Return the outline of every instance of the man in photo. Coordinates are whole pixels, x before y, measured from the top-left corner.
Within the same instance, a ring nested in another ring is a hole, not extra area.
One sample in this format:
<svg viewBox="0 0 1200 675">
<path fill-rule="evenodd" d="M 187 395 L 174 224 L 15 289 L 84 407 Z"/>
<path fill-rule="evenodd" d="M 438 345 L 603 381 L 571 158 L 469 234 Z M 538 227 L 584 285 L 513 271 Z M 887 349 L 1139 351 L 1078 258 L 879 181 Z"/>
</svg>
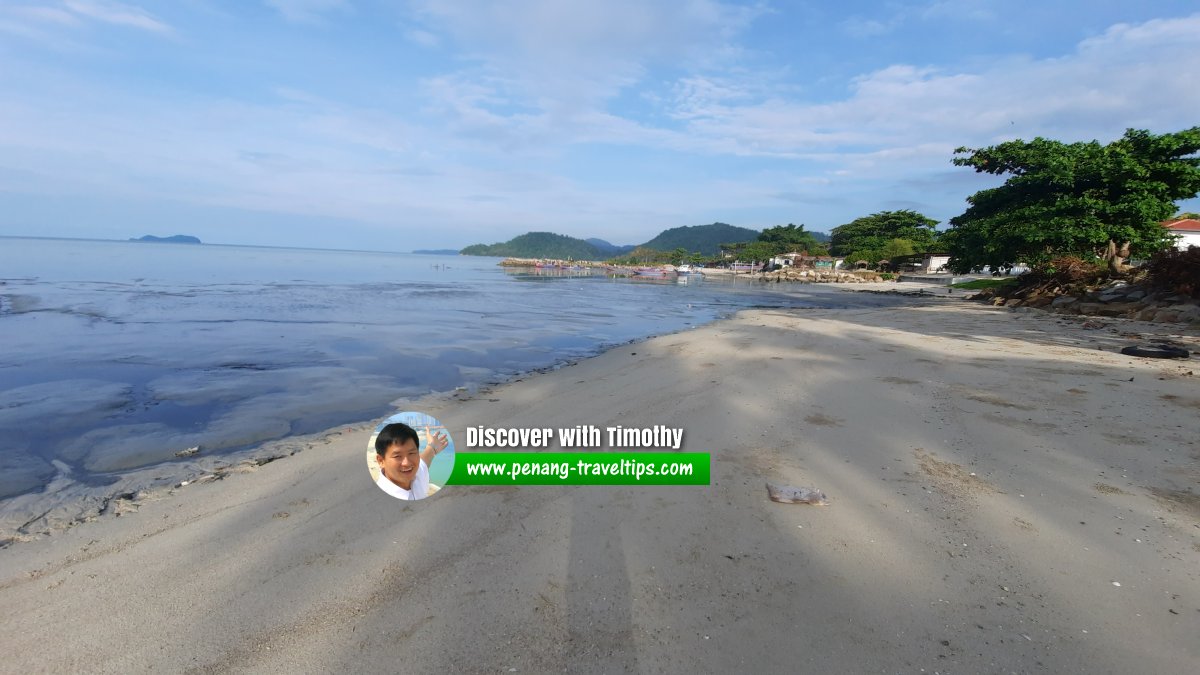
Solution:
<svg viewBox="0 0 1200 675">
<path fill-rule="evenodd" d="M 375 441 L 376 460 L 381 472 L 376 484 L 391 496 L 404 500 L 414 500 L 426 498 L 429 490 L 429 467 L 436 455 L 447 446 L 447 439 L 444 433 L 431 434 L 425 449 L 421 452 L 419 436 L 413 428 L 406 424 L 397 422 L 386 425 L 379 433 Z"/>
</svg>

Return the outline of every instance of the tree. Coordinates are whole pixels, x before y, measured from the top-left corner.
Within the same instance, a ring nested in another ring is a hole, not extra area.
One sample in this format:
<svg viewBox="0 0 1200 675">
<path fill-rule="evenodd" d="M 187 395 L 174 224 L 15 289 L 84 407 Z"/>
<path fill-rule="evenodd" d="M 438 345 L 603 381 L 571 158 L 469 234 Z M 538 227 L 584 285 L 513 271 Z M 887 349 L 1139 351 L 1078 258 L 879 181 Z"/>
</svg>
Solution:
<svg viewBox="0 0 1200 675">
<path fill-rule="evenodd" d="M 913 255 L 916 252 L 913 244 L 910 240 L 899 238 L 895 238 L 884 244 L 881 250 L 882 257 L 891 260 L 900 257 Z"/>
<path fill-rule="evenodd" d="M 669 253 L 669 262 L 673 265 L 680 265 L 692 255 L 685 247 L 678 247 Z"/>
<path fill-rule="evenodd" d="M 937 244 L 936 221 L 910 209 L 875 213 L 834 228 L 831 233 L 830 250 L 834 255 L 845 255 L 851 253 L 858 255 L 867 254 L 860 259 L 876 260 L 885 257 L 882 252 L 885 246 L 894 239 L 903 239 L 910 242 L 915 252 L 930 252 Z"/>
<path fill-rule="evenodd" d="M 770 245 L 774 254 L 808 251 L 812 255 L 823 255 L 826 249 L 813 233 L 805 231 L 803 223 L 798 226 L 789 223 L 785 226 L 778 226 L 766 229 L 758 236 L 757 241 Z"/>
<path fill-rule="evenodd" d="M 953 164 L 973 167 L 978 172 L 1009 176 L 1003 185 L 978 192 L 967 199 L 968 211 L 950 220 L 952 227 L 942 238 L 952 257 L 950 268 L 961 273 L 987 264 L 994 269 L 1007 268 L 1018 262 L 1035 264 L 1063 254 L 1107 260 L 1112 271 L 1119 272 L 1128 256 L 1146 256 L 1171 244 L 1162 222 L 1175 212 L 1175 202 L 1200 194 L 1200 159 L 1194 156 L 1200 148 L 1200 126 L 1179 132 L 1159 135 L 1129 128 L 1122 138 L 1103 146 L 1098 141 L 1067 143 L 1040 138 L 1030 141 L 1016 140 L 981 149 L 957 148 Z"/>
<path fill-rule="evenodd" d="M 617 264 L 633 265 L 652 264 L 664 263 L 668 261 L 670 254 L 643 246 L 639 246 L 622 257 L 613 258 L 613 262 Z"/>
<path fill-rule="evenodd" d="M 724 253 L 732 257 L 733 261 L 766 263 L 777 254 L 776 246 L 756 240 L 756 241 L 722 244 L 721 248 Z"/>
</svg>

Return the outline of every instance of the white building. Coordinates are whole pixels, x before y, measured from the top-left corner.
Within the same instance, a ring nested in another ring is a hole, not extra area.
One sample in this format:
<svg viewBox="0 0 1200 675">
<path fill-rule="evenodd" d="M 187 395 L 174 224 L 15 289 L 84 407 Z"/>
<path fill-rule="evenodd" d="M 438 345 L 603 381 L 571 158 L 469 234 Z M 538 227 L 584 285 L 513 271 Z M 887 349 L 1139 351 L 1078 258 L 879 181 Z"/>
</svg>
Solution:
<svg viewBox="0 0 1200 675">
<path fill-rule="evenodd" d="M 1195 246 L 1200 247 L 1200 220 L 1194 219 L 1184 219 L 1165 223 L 1164 224 L 1172 233 L 1178 236 L 1176 247 L 1180 250 L 1185 250 L 1190 246 Z"/>
</svg>

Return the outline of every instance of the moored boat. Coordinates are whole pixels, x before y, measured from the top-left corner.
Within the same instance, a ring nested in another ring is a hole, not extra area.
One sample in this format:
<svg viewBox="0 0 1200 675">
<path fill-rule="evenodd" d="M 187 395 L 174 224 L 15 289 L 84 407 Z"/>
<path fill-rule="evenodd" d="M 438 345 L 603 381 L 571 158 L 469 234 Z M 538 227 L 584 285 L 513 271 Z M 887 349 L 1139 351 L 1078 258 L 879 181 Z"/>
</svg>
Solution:
<svg viewBox="0 0 1200 675">
<path fill-rule="evenodd" d="M 662 277 L 671 276 L 676 274 L 675 268 L 668 265 L 667 266 L 657 267 L 645 267 L 637 268 L 634 272 L 639 276 L 643 276 Z"/>
</svg>

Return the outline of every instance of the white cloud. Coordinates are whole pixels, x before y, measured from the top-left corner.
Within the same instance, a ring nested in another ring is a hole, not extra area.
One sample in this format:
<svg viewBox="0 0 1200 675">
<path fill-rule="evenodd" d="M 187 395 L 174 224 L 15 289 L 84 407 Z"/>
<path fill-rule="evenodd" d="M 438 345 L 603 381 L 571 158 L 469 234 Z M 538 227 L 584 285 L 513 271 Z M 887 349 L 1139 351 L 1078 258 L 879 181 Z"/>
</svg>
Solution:
<svg viewBox="0 0 1200 675">
<path fill-rule="evenodd" d="M 70 11 L 78 15 L 87 17 L 101 22 L 124 26 L 160 33 L 171 33 L 171 27 L 156 18 L 141 8 L 120 3 L 94 0 L 67 0 L 63 3 Z"/>
<path fill-rule="evenodd" d="M 855 38 L 871 38 L 895 32 L 910 21 L 931 22 L 944 19 L 954 21 L 989 21 L 997 19 L 995 10 L 988 4 L 988 0 L 935 0 L 924 5 L 896 5 L 892 3 L 885 3 L 884 7 L 887 11 L 876 16 L 865 17 L 861 15 L 854 15 L 841 22 L 840 26 L 845 33 Z"/>
<path fill-rule="evenodd" d="M 31 6 L 18 6 L 10 6 L 6 11 L 12 15 L 41 22 L 74 25 L 78 23 L 76 15 L 64 9 L 57 7 Z"/>
<path fill-rule="evenodd" d="M 970 72 L 897 64 L 861 76 L 852 82 L 852 95 L 837 102 L 810 104 L 794 100 L 766 99 L 748 104 L 719 100 L 698 107 L 693 87 L 682 87 L 676 103 L 679 116 L 689 120 L 689 130 L 698 142 L 719 140 L 739 153 L 805 156 L 838 151 L 857 156 L 861 148 L 942 147 L 969 144 L 985 144 L 1016 135 L 1049 135 L 1068 138 L 1116 138 L 1127 126 L 1142 126 L 1165 132 L 1196 124 L 1195 110 L 1200 107 L 1200 91 L 1191 80 L 1200 69 L 1200 53 L 1194 49 L 1194 36 L 1200 33 L 1199 15 L 1182 19 L 1154 21 L 1136 26 L 1115 26 L 1100 37 L 1082 42 L 1075 53 L 1053 59 L 1010 58 Z"/>
<path fill-rule="evenodd" d="M 768 206 L 799 210 L 815 230 L 825 225 L 815 210 L 879 209 L 872 200 L 932 199 L 960 205 L 974 173 L 957 170 L 964 182 L 944 180 L 954 146 L 983 146 L 1013 137 L 1116 138 L 1128 125 L 1167 132 L 1195 124 L 1200 94 L 1192 81 L 1200 63 L 1193 36 L 1200 33 L 1200 16 L 1113 27 L 1056 58 L 1009 57 L 972 65 L 891 64 L 847 82 L 846 93 L 818 99 L 776 61 L 771 72 L 738 49 L 741 34 L 754 12 L 705 1 L 596 3 L 569 17 L 551 0 L 518 0 L 505 6 L 479 0 L 451 7 L 423 1 L 418 17 L 395 17 L 396 35 L 435 51 L 399 44 L 406 57 L 452 64 L 439 73 L 413 66 L 419 87 L 365 106 L 343 102 L 320 83 L 271 88 L 275 82 L 311 82 L 287 73 L 256 85 L 276 97 L 251 103 L 215 98 L 180 86 L 139 91 L 44 66 L 22 72 L 0 69 L 0 88 L 17 93 L 0 99 L 0 172 L 25 193 L 103 195 L 132 200 L 157 198 L 267 212 L 346 219 L 385 229 L 402 218 L 473 240 L 500 240 L 532 228 L 624 239 L 654 227 L 722 220 L 755 226 L 732 211 L 762 217 Z M 58 12 L 0 10 L 0 31 L 8 21 L 22 28 L 73 34 L 71 24 L 101 20 L 61 5 Z M 296 18 L 348 8 L 345 3 L 285 3 Z M 606 145 L 607 174 L 594 185 L 587 151 Z M 486 235 L 488 228 L 503 228 L 503 237 Z"/>
<path fill-rule="evenodd" d="M 412 28 L 404 30 L 404 37 L 409 41 L 423 47 L 435 47 L 439 45 L 440 41 L 437 35 L 431 32 L 419 29 Z"/>
<path fill-rule="evenodd" d="M 711 57 L 731 48 L 732 41 L 762 9 L 731 6 L 710 0 L 613 0 L 597 3 L 565 3 L 558 0 L 515 0 L 508 2 L 485 0 L 449 3 L 432 0 L 419 0 L 412 3 L 422 24 L 448 35 L 488 73 L 506 72 L 523 94 L 549 107 L 570 108 L 605 100 L 640 79 L 651 64 L 678 64 Z"/>
</svg>

